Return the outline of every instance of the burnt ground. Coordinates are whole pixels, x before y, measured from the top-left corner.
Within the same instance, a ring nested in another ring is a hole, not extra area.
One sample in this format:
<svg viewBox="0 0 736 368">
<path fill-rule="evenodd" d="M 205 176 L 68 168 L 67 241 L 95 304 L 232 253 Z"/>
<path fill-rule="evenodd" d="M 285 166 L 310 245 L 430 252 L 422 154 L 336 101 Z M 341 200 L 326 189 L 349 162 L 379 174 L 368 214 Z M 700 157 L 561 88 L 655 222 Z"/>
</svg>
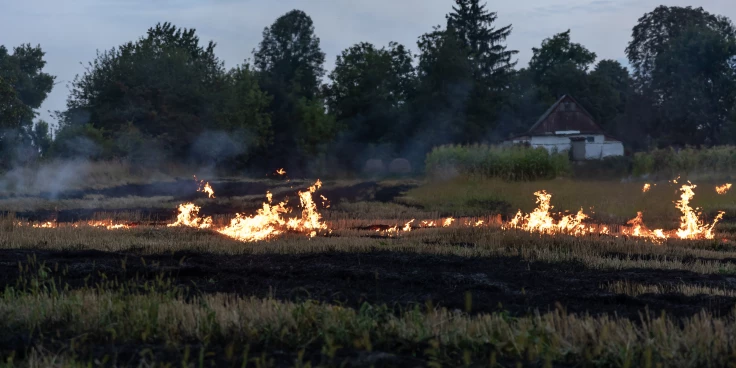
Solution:
<svg viewBox="0 0 736 368">
<path fill-rule="evenodd" d="M 134 251 L 112 253 L 89 250 L 0 250 L 0 289 L 14 285 L 19 276 L 18 265 L 32 255 L 52 269 L 69 269 L 62 281 L 79 288 L 102 277 L 133 280 L 136 275 L 144 281 L 166 273 L 179 285 L 190 288 L 195 293 L 232 293 L 245 296 L 266 297 L 270 295 L 281 300 L 315 300 L 358 308 L 364 303 L 381 304 L 403 309 L 428 303 L 452 309 L 466 310 L 466 292 L 472 296 L 472 312 L 507 312 L 515 316 L 522 316 L 537 310 L 544 312 L 561 306 L 570 313 L 613 314 L 634 319 L 646 308 L 657 315 L 664 309 L 671 316 L 688 317 L 704 309 L 717 315 L 727 315 L 736 303 L 736 298 L 704 295 L 690 297 L 679 294 L 647 294 L 636 297 L 611 294 L 600 285 L 622 280 L 647 284 L 687 284 L 736 289 L 736 277 L 727 275 L 704 275 L 683 271 L 641 269 L 619 270 L 591 270 L 577 263 L 556 263 L 530 262 L 514 257 L 481 258 L 389 252 L 377 249 L 371 253 L 334 253 L 287 255 L 225 255 L 185 252 L 142 256 Z M 125 259 L 126 268 L 121 267 Z"/>
<path fill-rule="evenodd" d="M 139 197 L 172 196 L 174 201 L 182 203 L 202 198 L 203 194 L 197 192 L 197 184 L 192 180 L 187 181 L 165 182 L 146 184 L 133 184 L 103 189 L 94 189 L 62 192 L 54 196 L 54 199 L 81 199 L 88 195 L 103 195 L 110 198 L 117 197 L 135 196 Z M 109 209 L 93 208 L 15 212 L 16 217 L 23 220 L 45 222 L 45 221 L 70 222 L 91 220 L 101 213 L 137 212 L 142 218 L 154 221 L 169 221 L 177 217 L 177 208 L 155 208 L 139 207 L 137 208 Z M 367 201 L 390 202 L 403 193 L 415 187 L 407 184 L 387 185 L 372 181 L 341 187 L 324 187 L 316 193 L 327 197 L 332 204 L 343 200 L 351 202 Z M 217 198 L 252 195 L 262 195 L 264 199 L 267 191 L 289 188 L 293 190 L 273 195 L 273 202 L 288 200 L 298 202 L 298 190 L 305 190 L 306 186 L 296 186 L 286 181 L 272 183 L 256 182 L 212 182 Z M 200 215 L 209 216 L 256 211 L 261 205 L 233 203 L 227 205 L 212 203 L 204 205 L 200 211 Z M 50 193 L 43 193 L 38 197 L 50 200 Z M 0 213 L 7 214 L 7 210 Z"/>
</svg>

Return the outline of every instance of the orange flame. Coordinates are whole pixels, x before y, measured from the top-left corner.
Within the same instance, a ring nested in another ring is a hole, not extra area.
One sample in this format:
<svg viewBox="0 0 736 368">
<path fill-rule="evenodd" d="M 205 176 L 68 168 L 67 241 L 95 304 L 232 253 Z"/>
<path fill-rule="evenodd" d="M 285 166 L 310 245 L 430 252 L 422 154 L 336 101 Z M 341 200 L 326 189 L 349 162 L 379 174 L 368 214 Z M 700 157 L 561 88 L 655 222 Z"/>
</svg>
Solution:
<svg viewBox="0 0 736 368">
<path fill-rule="evenodd" d="M 731 183 L 727 183 L 720 186 L 716 186 L 715 189 L 717 193 L 722 195 L 723 194 L 727 193 L 730 189 L 732 185 Z"/>
<path fill-rule="evenodd" d="M 449 227 L 455 220 L 454 218 L 450 217 L 443 221 L 443 227 Z"/>
<path fill-rule="evenodd" d="M 115 223 L 111 220 L 102 220 L 100 221 L 88 221 L 88 225 L 92 227 L 103 227 L 107 229 L 108 230 L 125 229 L 129 229 L 130 227 L 129 225 L 125 224 L 117 224 Z"/>
<path fill-rule="evenodd" d="M 694 190 L 697 186 L 689 182 L 680 188 L 681 193 L 680 200 L 675 202 L 677 207 L 682 213 L 680 227 L 677 231 L 677 236 L 682 239 L 714 239 L 713 229 L 717 223 L 723 216 L 724 212 L 720 211 L 711 225 L 704 224 L 700 217 L 701 213 L 699 208 L 694 209 L 690 207 L 690 201 L 694 196 Z"/>
<path fill-rule="evenodd" d="M 582 208 L 578 211 L 576 215 L 564 215 L 557 223 L 550 214 L 550 210 L 554 207 L 550 205 L 551 194 L 543 190 L 533 193 L 537 198 L 537 207 L 529 214 L 525 215 L 519 210 L 513 219 L 503 226 L 504 229 L 515 228 L 531 232 L 537 232 L 550 234 L 559 233 L 564 233 L 576 235 L 582 235 L 588 232 L 583 222 L 588 216 L 584 214 Z"/>
<path fill-rule="evenodd" d="M 286 173 L 286 171 L 282 168 L 281 168 L 277 170 L 276 169 L 275 173 L 281 176 L 285 175 Z"/>
<path fill-rule="evenodd" d="M 237 213 L 228 226 L 214 229 L 215 231 L 235 239 L 249 242 L 267 240 L 283 233 L 288 230 L 307 233 L 309 237 L 314 237 L 321 230 L 329 231 L 327 224 L 321 220 L 321 216 L 311 195 L 322 186 L 320 179 L 307 190 L 299 193 L 302 210 L 301 218 L 286 219 L 282 216 L 292 211 L 284 201 L 275 205 L 272 204 L 273 195 L 267 191 L 267 200 L 257 212 L 251 216 Z M 179 212 L 176 222 L 167 226 L 171 227 L 178 226 L 185 226 L 203 229 L 213 228 L 213 222 L 211 217 L 202 218 L 198 216 L 200 208 L 192 203 L 186 203 L 179 206 Z"/>
<path fill-rule="evenodd" d="M 206 193 L 208 196 L 208 198 L 215 198 L 213 189 L 208 182 L 206 182 L 202 180 L 198 182 L 198 187 L 197 191 L 200 192 Z M 195 181 L 197 181 L 196 174 L 194 177 Z"/>
<path fill-rule="evenodd" d="M 192 203 L 179 204 L 178 210 L 179 210 L 176 223 L 166 225 L 170 227 L 184 226 L 205 229 L 212 227 L 212 218 L 208 217 L 202 218 L 198 216 L 200 208 Z"/>
<path fill-rule="evenodd" d="M 642 193 L 645 193 L 649 191 L 651 187 L 652 186 L 648 183 L 645 183 L 642 189 Z"/>
<path fill-rule="evenodd" d="M 641 211 L 639 211 L 634 219 L 629 220 L 627 224 L 633 227 L 630 229 L 624 229 L 623 233 L 630 236 L 648 238 L 654 240 L 660 240 L 668 238 L 662 229 L 658 229 L 651 231 L 647 229 L 643 222 L 643 215 Z"/>
</svg>

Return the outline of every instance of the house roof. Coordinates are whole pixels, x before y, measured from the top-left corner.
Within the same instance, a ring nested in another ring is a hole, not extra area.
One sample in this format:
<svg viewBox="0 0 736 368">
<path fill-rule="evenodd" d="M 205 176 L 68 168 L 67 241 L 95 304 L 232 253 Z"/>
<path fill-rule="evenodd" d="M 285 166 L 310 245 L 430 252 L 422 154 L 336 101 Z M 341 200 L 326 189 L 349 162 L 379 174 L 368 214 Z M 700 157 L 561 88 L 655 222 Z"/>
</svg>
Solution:
<svg viewBox="0 0 736 368">
<path fill-rule="evenodd" d="M 582 134 L 606 134 L 601 126 L 596 123 L 590 113 L 572 97 L 568 95 L 563 95 L 545 112 L 529 130 L 526 135 L 540 135 L 553 134 L 557 131 L 568 131 L 573 130 L 578 131 Z M 566 110 L 567 103 L 573 103 L 571 110 Z"/>
</svg>

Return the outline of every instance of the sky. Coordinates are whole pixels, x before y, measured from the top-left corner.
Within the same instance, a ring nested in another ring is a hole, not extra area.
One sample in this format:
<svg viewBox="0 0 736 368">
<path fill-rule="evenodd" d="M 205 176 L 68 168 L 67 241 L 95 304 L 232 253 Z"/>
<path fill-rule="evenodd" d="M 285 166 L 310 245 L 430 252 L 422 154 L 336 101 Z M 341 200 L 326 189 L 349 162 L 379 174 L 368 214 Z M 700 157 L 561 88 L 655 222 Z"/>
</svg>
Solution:
<svg viewBox="0 0 736 368">
<path fill-rule="evenodd" d="M 26 43 L 41 44 L 47 63 L 44 71 L 56 76 L 56 85 L 39 110 L 40 118 L 56 124 L 49 111 L 65 109 L 69 82 L 84 71 L 84 65 L 93 60 L 98 50 L 106 50 L 137 39 L 158 22 L 170 22 L 179 27 L 196 29 L 202 44 L 211 40 L 217 42 L 216 53 L 229 69 L 252 57 L 252 51 L 262 39 L 262 31 L 281 15 L 293 9 L 303 10 L 313 18 L 316 33 L 327 56 L 326 69 L 331 71 L 338 53 L 358 42 L 370 42 L 380 47 L 394 41 L 404 44 L 415 52 L 417 38 L 437 25 L 444 25 L 445 15 L 451 11 L 453 0 L 22 0 L 0 0 L 0 43 L 10 48 Z M 572 41 L 580 43 L 597 54 L 599 59 L 614 59 L 626 64 L 625 49 L 638 18 L 660 5 L 699 6 L 712 13 L 724 15 L 736 21 L 736 0 L 488 0 L 487 9 L 497 13 L 499 27 L 511 24 L 514 28 L 507 42 L 508 48 L 520 51 L 517 57 L 519 67 L 526 66 L 531 56 L 531 49 L 540 45 L 543 39 L 570 29 Z"/>
</svg>

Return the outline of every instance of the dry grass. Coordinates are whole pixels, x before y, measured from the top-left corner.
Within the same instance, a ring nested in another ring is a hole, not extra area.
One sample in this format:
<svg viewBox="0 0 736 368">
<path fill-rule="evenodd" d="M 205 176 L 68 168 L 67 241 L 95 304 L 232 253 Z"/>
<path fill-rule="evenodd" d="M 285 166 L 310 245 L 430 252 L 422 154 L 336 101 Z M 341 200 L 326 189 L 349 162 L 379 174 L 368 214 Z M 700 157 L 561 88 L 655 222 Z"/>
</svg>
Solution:
<svg viewBox="0 0 736 368">
<path fill-rule="evenodd" d="M 635 297 L 644 294 L 663 294 L 674 293 L 689 296 L 708 295 L 717 296 L 736 297 L 736 290 L 721 288 L 717 288 L 699 285 L 694 285 L 681 283 L 675 284 L 664 284 L 654 285 L 635 283 L 628 281 L 618 281 L 616 282 L 602 285 L 601 288 L 613 293 L 619 294 L 623 294 Z"/>
<path fill-rule="evenodd" d="M 161 277 L 144 292 L 102 285 L 95 288 L 60 292 L 64 288 L 51 286 L 50 277 L 34 277 L 18 284 L 30 286 L 18 289 L 9 288 L 0 296 L 1 334 L 28 333 L 39 338 L 30 359 L 39 364 L 51 362 L 50 366 L 66 366 L 90 359 L 96 345 L 117 345 L 175 349 L 183 366 L 198 363 L 249 360 L 246 345 L 265 346 L 284 352 L 312 351 L 335 366 L 340 364 L 338 353 L 342 350 L 353 352 L 389 352 L 395 350 L 424 362 L 456 366 L 473 362 L 513 361 L 535 365 L 584 363 L 597 366 L 647 367 L 657 365 L 682 367 L 725 366 L 733 361 L 736 321 L 733 317 L 716 318 L 704 313 L 682 321 L 662 315 L 657 317 L 646 314 L 638 321 L 605 316 L 597 317 L 570 315 L 561 310 L 512 319 L 502 313 L 470 316 L 462 312 L 443 309 L 414 309 L 396 313 L 388 309 L 366 305 L 359 310 L 310 302 L 297 303 L 223 295 L 208 295 L 186 299 Z M 163 358 L 157 354 L 141 354 L 136 358 L 150 365 Z M 200 354 L 187 354 L 183 351 L 188 344 L 200 347 Z M 43 342 L 62 347 L 59 354 L 52 348 L 45 351 Z M 41 268 L 34 274 L 49 275 L 53 271 Z"/>
<path fill-rule="evenodd" d="M 673 202 L 679 199 L 679 185 L 666 182 L 655 183 L 647 193 L 642 193 L 643 183 L 623 183 L 608 181 L 576 181 L 565 179 L 529 182 L 509 182 L 498 180 L 460 178 L 454 180 L 437 183 L 429 183 L 410 191 L 400 200 L 406 203 L 421 205 L 432 211 L 450 211 L 473 214 L 485 214 L 495 209 L 483 208 L 483 202 L 502 201 L 509 203 L 513 212 L 519 209 L 529 213 L 534 207 L 536 198 L 532 193 L 543 189 L 552 195 L 551 203 L 556 211 L 569 211 L 574 212 L 581 208 L 601 221 L 621 223 L 636 216 L 637 211 L 643 211 L 645 223 L 658 227 L 670 227 L 678 221 L 680 214 Z M 724 195 L 718 195 L 715 191 L 715 183 L 696 183 L 695 195 L 692 205 L 703 208 L 704 212 L 710 214 L 719 210 L 723 210 L 730 214 L 736 214 L 736 191 L 731 191 Z"/>
<path fill-rule="evenodd" d="M 0 248 L 23 249 L 92 249 L 108 251 L 118 251 L 132 249 L 148 254 L 176 251 L 202 251 L 227 254 L 274 253 L 292 254 L 330 252 L 370 252 L 378 250 L 419 253 L 456 255 L 466 257 L 519 256 L 530 261 L 553 262 L 579 262 L 592 269 L 610 269 L 619 270 L 631 268 L 682 270 L 705 274 L 736 273 L 736 248 L 715 249 L 712 241 L 690 241 L 670 240 L 665 245 L 656 244 L 640 239 L 630 239 L 600 236 L 575 237 L 569 236 L 548 236 L 515 231 L 501 231 L 498 227 L 468 228 L 455 225 L 448 228 L 421 229 L 395 236 L 374 238 L 379 234 L 371 230 L 335 229 L 330 237 L 309 238 L 301 234 L 286 234 L 267 242 L 243 243 L 223 236 L 215 232 L 185 228 L 143 227 L 125 230 L 106 230 L 87 226 L 51 228 L 11 227 L 6 222 L 4 231 L 0 232 Z M 217 221 L 224 223 L 225 217 Z M 472 247 L 462 246 L 473 243 Z"/>
</svg>

